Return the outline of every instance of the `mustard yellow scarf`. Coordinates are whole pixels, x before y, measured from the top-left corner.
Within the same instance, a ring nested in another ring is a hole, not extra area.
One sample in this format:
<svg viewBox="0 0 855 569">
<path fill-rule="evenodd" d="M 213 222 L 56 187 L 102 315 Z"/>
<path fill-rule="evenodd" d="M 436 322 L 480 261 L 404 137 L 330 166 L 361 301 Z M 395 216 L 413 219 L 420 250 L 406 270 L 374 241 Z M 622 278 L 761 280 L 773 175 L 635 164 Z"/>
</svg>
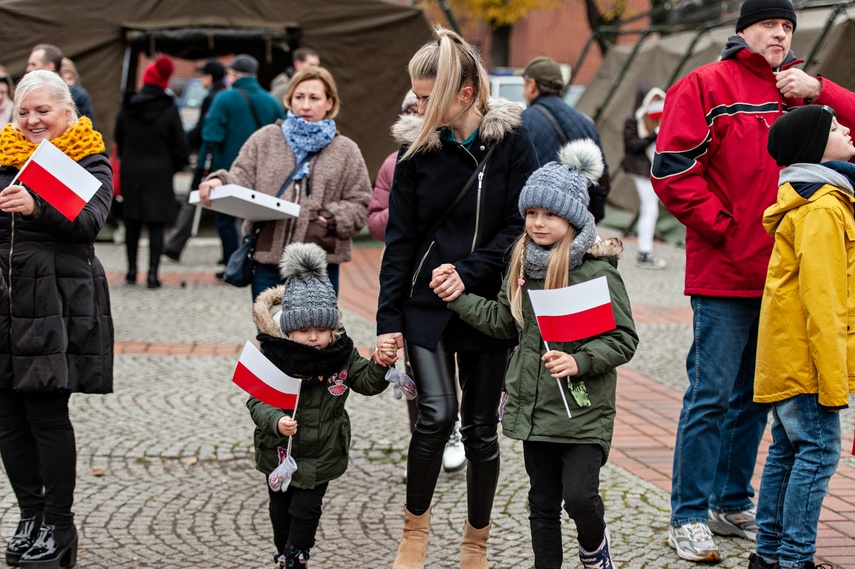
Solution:
<svg viewBox="0 0 855 569">
<path fill-rule="evenodd" d="M 85 116 L 73 123 L 62 135 L 50 141 L 65 154 L 76 161 L 91 155 L 104 152 L 105 145 L 101 134 L 93 129 L 90 119 Z M 14 167 L 20 169 L 36 149 L 38 145 L 29 142 L 13 123 L 9 123 L 0 132 L 0 165 Z"/>
</svg>

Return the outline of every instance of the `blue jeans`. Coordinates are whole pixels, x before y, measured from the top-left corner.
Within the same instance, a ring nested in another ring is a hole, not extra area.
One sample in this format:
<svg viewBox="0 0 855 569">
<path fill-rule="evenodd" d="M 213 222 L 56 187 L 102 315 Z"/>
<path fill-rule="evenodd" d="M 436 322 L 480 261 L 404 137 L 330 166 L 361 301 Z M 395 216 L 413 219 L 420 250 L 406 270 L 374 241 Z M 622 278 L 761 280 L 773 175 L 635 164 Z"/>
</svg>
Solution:
<svg viewBox="0 0 855 569">
<path fill-rule="evenodd" d="M 801 567 L 814 559 L 818 523 L 823 500 L 827 493 L 829 481 L 837 467 L 841 451 L 840 414 L 831 412 L 818 403 L 818 396 L 814 394 L 802 394 L 773 404 L 772 443 L 763 472 L 757 509 L 757 553 L 768 561 L 777 559 L 781 568 Z"/>
<path fill-rule="evenodd" d="M 684 396 L 679 420 L 672 472 L 671 525 L 678 526 L 690 523 L 708 523 L 708 509 L 725 513 L 739 512 L 751 508 L 754 491 L 751 481 L 761 438 L 766 425 L 769 406 L 754 404 L 753 387 L 760 299 L 751 299 L 692 296 L 694 338 L 687 360 L 689 386 Z"/>
<path fill-rule="evenodd" d="M 280 277 L 278 265 L 269 265 L 255 262 L 254 266 L 251 288 L 253 303 L 260 293 L 267 289 L 284 283 L 284 280 Z M 328 276 L 337 296 L 339 288 L 339 264 L 329 264 L 327 267 Z"/>
</svg>

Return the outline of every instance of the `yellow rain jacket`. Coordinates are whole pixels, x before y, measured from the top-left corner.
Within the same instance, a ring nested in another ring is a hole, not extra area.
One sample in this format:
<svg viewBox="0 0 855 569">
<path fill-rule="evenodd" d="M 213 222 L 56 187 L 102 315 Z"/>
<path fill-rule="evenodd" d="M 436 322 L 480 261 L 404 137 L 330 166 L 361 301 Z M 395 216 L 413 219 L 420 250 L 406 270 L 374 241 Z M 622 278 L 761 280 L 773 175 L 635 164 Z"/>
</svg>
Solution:
<svg viewBox="0 0 855 569">
<path fill-rule="evenodd" d="M 855 252 L 855 200 L 850 189 L 842 189 L 829 184 L 821 185 L 811 194 L 803 189 L 801 196 L 790 182 L 780 185 L 776 203 L 765 211 L 763 222 L 765 229 L 774 239 L 774 249 L 770 260 L 760 314 L 754 400 L 759 403 L 773 403 L 801 394 L 819 394 L 820 405 L 834 408 L 847 407 L 850 392 L 855 392 Z"/>
</svg>

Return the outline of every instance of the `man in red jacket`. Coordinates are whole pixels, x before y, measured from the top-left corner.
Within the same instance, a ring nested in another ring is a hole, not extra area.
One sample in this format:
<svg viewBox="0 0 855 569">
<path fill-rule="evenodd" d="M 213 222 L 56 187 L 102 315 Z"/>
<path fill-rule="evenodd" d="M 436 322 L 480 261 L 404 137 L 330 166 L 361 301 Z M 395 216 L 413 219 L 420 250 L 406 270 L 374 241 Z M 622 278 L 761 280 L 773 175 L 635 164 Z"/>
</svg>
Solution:
<svg viewBox="0 0 855 569">
<path fill-rule="evenodd" d="M 809 103 L 826 104 L 838 110 L 838 118 L 843 125 L 855 125 L 855 95 L 824 78 L 811 77 L 793 65 L 800 63 L 789 49 L 797 20 L 790 0 L 747 0 L 742 6 L 735 35 L 730 37 L 719 61 L 694 70 L 668 89 L 652 173 L 653 186 L 663 203 L 687 227 L 685 293 L 692 298 L 694 338 L 687 361 L 689 382 L 680 416 L 673 465 L 669 543 L 683 559 L 712 563 L 722 559 L 711 534 L 757 538 L 751 480 L 769 409 L 752 401 L 758 319 L 767 266 L 773 242 L 760 223 L 764 210 L 776 200 L 779 169 L 766 150 L 769 127 L 789 108 Z"/>
</svg>

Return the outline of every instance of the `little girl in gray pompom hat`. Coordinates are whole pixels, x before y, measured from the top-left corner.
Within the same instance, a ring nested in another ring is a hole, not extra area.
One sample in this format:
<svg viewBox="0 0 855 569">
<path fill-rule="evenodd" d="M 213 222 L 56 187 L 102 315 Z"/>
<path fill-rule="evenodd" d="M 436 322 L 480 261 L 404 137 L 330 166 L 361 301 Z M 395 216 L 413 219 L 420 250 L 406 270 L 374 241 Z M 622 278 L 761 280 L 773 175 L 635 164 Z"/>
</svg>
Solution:
<svg viewBox="0 0 855 569">
<path fill-rule="evenodd" d="M 263 355 L 285 373 L 302 380 L 298 403 L 300 427 L 296 420 L 297 409 L 278 409 L 250 396 L 247 405 L 255 425 L 256 468 L 268 477 L 284 460 L 292 459 L 298 464 L 289 484 L 280 486 L 275 483 L 276 476 L 269 479 L 270 513 L 276 549 L 274 560 L 281 566 L 306 566 L 318 527 L 323 498 L 329 482 L 341 476 L 347 469 L 351 427 L 344 406 L 351 389 L 364 395 L 377 395 L 387 388 L 386 367 L 361 356 L 341 325 L 336 295 L 327 275 L 326 253 L 316 244 L 297 243 L 288 246 L 283 253 L 279 271 L 286 284 L 270 288 L 259 294 L 253 307 L 253 319 L 259 331 L 258 338 Z M 386 357 L 394 360 L 396 349 L 393 345 Z M 288 439 L 292 436 L 290 455 L 288 457 Z"/>
</svg>

